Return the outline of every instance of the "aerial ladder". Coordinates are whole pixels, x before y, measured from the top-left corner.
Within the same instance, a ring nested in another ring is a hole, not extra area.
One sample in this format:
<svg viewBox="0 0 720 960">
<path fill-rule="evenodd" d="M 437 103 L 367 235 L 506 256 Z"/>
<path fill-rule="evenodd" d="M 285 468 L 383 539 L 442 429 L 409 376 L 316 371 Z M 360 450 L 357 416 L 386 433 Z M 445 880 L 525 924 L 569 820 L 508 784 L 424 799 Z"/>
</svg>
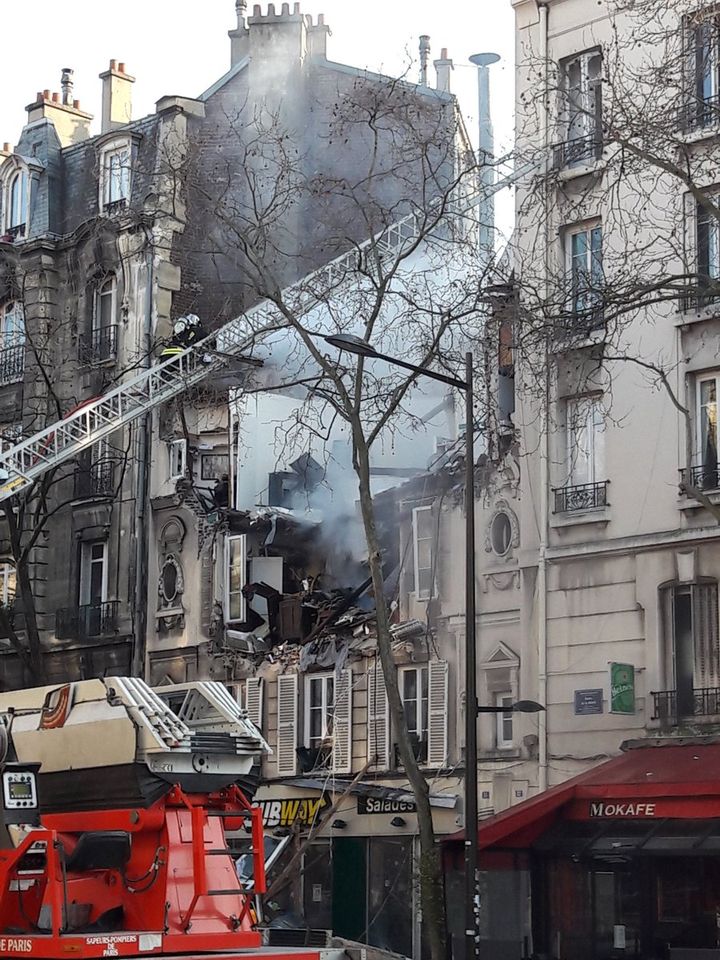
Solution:
<svg viewBox="0 0 720 960">
<path fill-rule="evenodd" d="M 62 464 L 140 417 L 225 369 L 233 358 L 243 360 L 243 354 L 257 343 L 256 332 L 286 321 L 274 300 L 263 301 L 181 352 L 173 355 L 141 371 L 112 389 L 79 405 L 57 421 L 0 453 L 0 503 L 27 489 L 47 471 Z M 367 256 L 368 269 L 372 269 L 372 257 L 383 259 L 396 258 L 415 243 L 424 228 L 421 212 L 414 212 L 397 221 L 365 242 L 348 251 L 291 285 L 282 292 L 282 301 L 291 304 L 296 316 L 301 316 L 322 302 L 329 293 L 337 294 L 356 273 L 358 261 Z M 492 195 L 541 168 L 542 162 L 530 161 L 460 201 L 445 214 L 444 220 L 462 215 Z"/>
</svg>

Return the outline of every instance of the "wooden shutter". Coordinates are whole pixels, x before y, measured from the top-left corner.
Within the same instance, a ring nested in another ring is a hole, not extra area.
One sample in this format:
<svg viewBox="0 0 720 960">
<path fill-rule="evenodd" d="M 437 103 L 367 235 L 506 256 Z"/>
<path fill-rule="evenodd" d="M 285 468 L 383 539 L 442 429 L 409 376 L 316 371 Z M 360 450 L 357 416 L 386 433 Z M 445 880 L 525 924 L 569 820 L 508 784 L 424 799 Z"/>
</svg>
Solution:
<svg viewBox="0 0 720 960">
<path fill-rule="evenodd" d="M 352 670 L 343 670 L 335 678 L 335 704 L 333 716 L 333 741 L 332 764 L 333 771 L 337 773 L 350 773 L 352 766 Z"/>
<path fill-rule="evenodd" d="M 444 661 L 433 661 L 428 664 L 428 766 L 433 767 L 444 767 L 447 763 L 448 735 L 447 719 L 448 709 L 448 664 Z"/>
<path fill-rule="evenodd" d="M 382 671 L 381 665 L 378 663 L 368 671 L 367 678 L 368 687 L 367 708 L 368 742 L 368 761 L 378 768 L 385 769 L 389 768 L 389 708 L 384 677 Z"/>
<path fill-rule="evenodd" d="M 263 679 L 254 677 L 248 678 L 245 682 L 245 688 L 244 707 L 248 715 L 249 720 L 260 730 L 262 730 L 263 714 Z"/>
<path fill-rule="evenodd" d="M 279 675 L 277 681 L 277 768 L 278 776 L 293 776 L 296 772 L 298 678 L 296 674 Z"/>
<path fill-rule="evenodd" d="M 692 589 L 693 606 L 692 613 L 694 657 L 694 688 L 718 687 L 720 683 L 720 648 L 718 622 L 718 588 L 716 583 L 696 584 Z"/>
</svg>

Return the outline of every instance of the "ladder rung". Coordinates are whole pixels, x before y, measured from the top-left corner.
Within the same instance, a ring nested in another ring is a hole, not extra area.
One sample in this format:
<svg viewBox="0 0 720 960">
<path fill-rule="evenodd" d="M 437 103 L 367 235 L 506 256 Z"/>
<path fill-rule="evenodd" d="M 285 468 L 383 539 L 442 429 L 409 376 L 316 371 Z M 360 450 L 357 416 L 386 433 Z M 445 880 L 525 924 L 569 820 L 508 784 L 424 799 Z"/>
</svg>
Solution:
<svg viewBox="0 0 720 960">
<path fill-rule="evenodd" d="M 207 855 L 212 855 L 216 856 L 225 855 L 232 855 L 233 851 L 228 848 L 224 849 L 214 849 L 206 850 L 205 853 Z"/>
<path fill-rule="evenodd" d="M 244 893 L 241 889 L 237 888 L 235 889 L 231 889 L 207 890 L 207 896 L 240 896 Z"/>
</svg>

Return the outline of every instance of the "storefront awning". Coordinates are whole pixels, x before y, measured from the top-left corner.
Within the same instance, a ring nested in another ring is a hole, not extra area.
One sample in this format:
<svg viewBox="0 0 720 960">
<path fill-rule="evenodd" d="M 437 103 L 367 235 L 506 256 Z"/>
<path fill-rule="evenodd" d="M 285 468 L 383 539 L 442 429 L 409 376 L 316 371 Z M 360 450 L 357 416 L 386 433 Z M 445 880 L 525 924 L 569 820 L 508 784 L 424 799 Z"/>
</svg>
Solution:
<svg viewBox="0 0 720 960">
<path fill-rule="evenodd" d="M 526 849 L 558 820 L 595 821 L 600 828 L 603 821 L 632 820 L 641 821 L 709 819 L 720 818 L 720 742 L 658 744 L 635 742 L 621 755 L 478 824 L 480 849 Z M 448 843 L 463 840 L 463 832 L 446 839 Z"/>
</svg>

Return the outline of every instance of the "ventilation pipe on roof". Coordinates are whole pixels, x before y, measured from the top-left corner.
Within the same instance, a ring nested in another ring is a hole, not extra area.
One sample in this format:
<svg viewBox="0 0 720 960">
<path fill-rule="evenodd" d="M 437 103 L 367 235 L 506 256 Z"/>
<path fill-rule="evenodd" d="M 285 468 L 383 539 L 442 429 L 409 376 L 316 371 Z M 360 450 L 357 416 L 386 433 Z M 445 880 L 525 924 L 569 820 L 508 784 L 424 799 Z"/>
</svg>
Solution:
<svg viewBox="0 0 720 960">
<path fill-rule="evenodd" d="M 430 56 L 430 37 L 427 35 L 421 35 L 419 39 L 420 68 L 419 83 L 422 86 L 428 86 L 428 67 Z"/>
</svg>

